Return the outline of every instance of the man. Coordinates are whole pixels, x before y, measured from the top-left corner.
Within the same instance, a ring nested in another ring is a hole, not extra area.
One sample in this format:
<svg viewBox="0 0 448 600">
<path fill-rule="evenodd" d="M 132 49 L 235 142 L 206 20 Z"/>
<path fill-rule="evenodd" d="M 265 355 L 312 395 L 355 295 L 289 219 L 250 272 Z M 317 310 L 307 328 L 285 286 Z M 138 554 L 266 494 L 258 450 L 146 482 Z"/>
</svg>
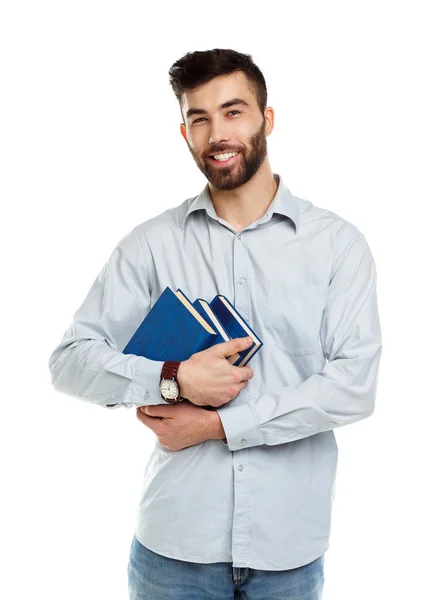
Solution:
<svg viewBox="0 0 448 600">
<path fill-rule="evenodd" d="M 324 555 L 328 547 L 338 452 L 333 429 L 370 417 L 374 408 L 382 343 L 377 304 L 375 263 L 364 235 L 352 224 L 332 212 L 293 195 L 281 176 L 270 169 L 266 140 L 274 128 L 274 110 L 268 106 L 265 79 L 251 57 L 228 49 L 188 53 L 170 68 L 170 83 L 179 102 L 182 118 L 180 130 L 197 165 L 208 181 L 200 194 L 138 225 L 118 243 L 49 361 L 54 389 L 104 407 L 135 406 L 139 420 L 154 432 L 157 439 L 147 467 L 128 568 L 130 599 L 176 600 L 245 597 L 249 600 L 321 599 L 324 581 Z M 226 358 L 245 347 L 243 338 L 213 346 L 182 361 L 154 361 L 120 352 L 166 286 L 182 289 L 191 299 L 201 297 L 210 300 L 219 292 L 231 300 L 264 343 L 249 365 L 235 368 Z"/>
</svg>

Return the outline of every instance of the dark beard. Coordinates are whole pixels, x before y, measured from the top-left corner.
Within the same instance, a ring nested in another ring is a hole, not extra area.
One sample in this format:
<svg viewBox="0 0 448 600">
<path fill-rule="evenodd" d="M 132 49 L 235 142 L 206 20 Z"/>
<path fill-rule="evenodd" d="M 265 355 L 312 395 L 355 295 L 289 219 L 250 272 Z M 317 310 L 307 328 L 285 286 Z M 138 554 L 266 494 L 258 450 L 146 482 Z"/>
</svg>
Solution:
<svg viewBox="0 0 448 600">
<path fill-rule="evenodd" d="M 265 127 L 266 119 L 264 119 L 260 128 L 249 140 L 250 153 L 246 155 L 245 151 L 241 149 L 241 155 L 238 159 L 241 164 L 227 167 L 219 167 L 215 169 L 208 156 L 205 159 L 205 161 L 199 160 L 196 154 L 191 148 L 188 143 L 188 147 L 198 167 L 208 180 L 217 190 L 224 191 L 228 191 L 239 187 L 245 184 L 256 174 L 263 162 L 267 154 L 267 141 L 265 133 Z"/>
</svg>

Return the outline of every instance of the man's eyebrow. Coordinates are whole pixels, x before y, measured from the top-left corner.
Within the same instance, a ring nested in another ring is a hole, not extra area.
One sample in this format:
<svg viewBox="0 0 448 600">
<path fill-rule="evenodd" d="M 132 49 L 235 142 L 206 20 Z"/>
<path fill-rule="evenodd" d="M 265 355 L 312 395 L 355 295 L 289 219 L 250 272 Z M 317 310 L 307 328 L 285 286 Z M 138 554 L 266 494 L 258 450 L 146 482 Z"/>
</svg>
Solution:
<svg viewBox="0 0 448 600">
<path fill-rule="evenodd" d="M 225 102 L 218 107 L 222 110 L 229 107 L 235 105 L 242 105 L 249 108 L 249 104 L 244 100 L 240 98 L 234 98 Z M 193 115 L 198 114 L 207 114 L 206 110 L 198 108 L 190 108 L 186 114 L 186 119 Z"/>
</svg>

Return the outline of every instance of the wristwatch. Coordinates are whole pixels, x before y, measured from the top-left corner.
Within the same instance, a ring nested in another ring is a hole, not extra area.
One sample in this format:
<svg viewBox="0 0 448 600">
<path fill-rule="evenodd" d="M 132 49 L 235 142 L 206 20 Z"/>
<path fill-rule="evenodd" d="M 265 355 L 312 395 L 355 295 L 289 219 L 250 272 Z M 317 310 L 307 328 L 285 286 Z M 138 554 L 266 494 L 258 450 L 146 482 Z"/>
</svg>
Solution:
<svg viewBox="0 0 448 600">
<path fill-rule="evenodd" d="M 162 398 L 168 403 L 176 403 L 185 399 L 180 396 L 180 385 L 177 378 L 177 374 L 181 361 L 165 361 L 162 367 L 159 386 Z"/>
</svg>

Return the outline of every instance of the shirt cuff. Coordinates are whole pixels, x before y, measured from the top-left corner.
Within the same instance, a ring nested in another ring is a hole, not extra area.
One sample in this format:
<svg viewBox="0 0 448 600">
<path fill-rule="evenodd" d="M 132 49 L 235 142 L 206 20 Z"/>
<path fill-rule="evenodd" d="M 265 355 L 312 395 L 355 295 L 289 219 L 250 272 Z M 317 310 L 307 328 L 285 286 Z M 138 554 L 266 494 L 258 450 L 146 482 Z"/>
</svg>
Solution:
<svg viewBox="0 0 448 600">
<path fill-rule="evenodd" d="M 217 409 L 227 439 L 227 443 L 222 439 L 223 443 L 232 451 L 238 450 L 253 446 L 261 445 L 262 443 L 249 402 L 246 402 L 238 405 L 233 405 L 229 403 Z"/>
<path fill-rule="evenodd" d="M 135 366 L 131 381 L 122 398 L 115 404 L 102 405 L 110 410 L 121 407 L 130 408 L 143 406 L 160 404 L 167 405 L 168 403 L 162 398 L 159 387 L 161 371 L 165 361 L 150 360 L 145 357 L 140 357 Z"/>
</svg>

